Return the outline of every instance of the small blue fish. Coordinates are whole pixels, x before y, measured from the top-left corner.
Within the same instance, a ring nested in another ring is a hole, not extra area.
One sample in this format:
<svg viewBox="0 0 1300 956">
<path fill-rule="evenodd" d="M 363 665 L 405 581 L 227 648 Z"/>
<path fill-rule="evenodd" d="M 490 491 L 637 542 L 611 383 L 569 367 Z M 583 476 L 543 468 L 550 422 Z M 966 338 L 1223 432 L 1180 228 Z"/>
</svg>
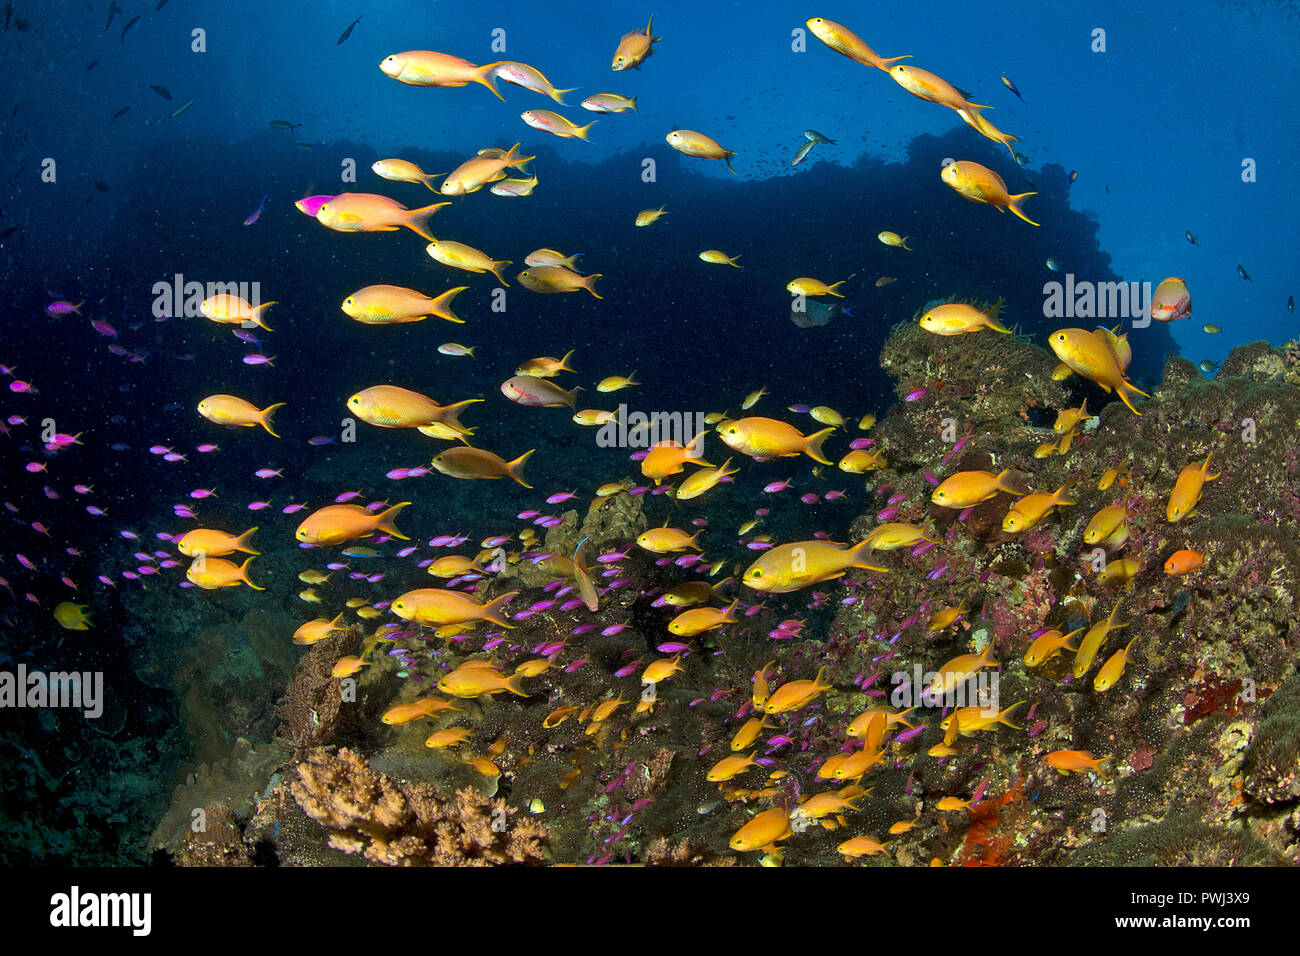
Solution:
<svg viewBox="0 0 1300 956">
<path fill-rule="evenodd" d="M 1024 99 L 1014 83 L 1006 76 L 1002 74 L 1001 80 L 1006 87 L 1024 103 Z"/>
</svg>

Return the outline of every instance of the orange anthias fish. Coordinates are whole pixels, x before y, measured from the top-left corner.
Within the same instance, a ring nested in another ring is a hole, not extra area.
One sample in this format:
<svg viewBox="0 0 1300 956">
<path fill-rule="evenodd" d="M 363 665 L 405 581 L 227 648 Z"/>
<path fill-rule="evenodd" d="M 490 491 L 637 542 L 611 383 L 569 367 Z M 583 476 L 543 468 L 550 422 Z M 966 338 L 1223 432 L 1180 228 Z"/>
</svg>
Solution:
<svg viewBox="0 0 1300 956">
<path fill-rule="evenodd" d="M 271 427 L 271 415 L 279 408 L 283 407 L 285 403 L 277 403 L 260 410 L 245 400 L 228 394 L 219 394 L 206 397 L 198 404 L 197 409 L 204 418 L 221 425 L 250 427 L 261 426 L 273 437 L 280 437 Z"/>
<path fill-rule="evenodd" d="M 1209 474 L 1209 466 L 1212 456 L 1212 452 L 1207 455 L 1204 464 L 1191 463 L 1183 468 L 1176 481 L 1167 506 L 1167 518 L 1170 523 L 1175 523 L 1194 514 L 1206 482 L 1219 478 L 1221 472 Z"/>
<path fill-rule="evenodd" d="M 397 81 L 408 85 L 434 87 L 461 87 L 473 82 L 486 86 L 500 99 L 505 100 L 497 89 L 494 80 L 495 69 L 509 61 L 500 61 L 478 66 L 460 58 L 446 54 L 423 50 L 413 50 L 387 56 L 379 65 L 382 72 Z"/>
<path fill-rule="evenodd" d="M 863 65 L 872 66 L 887 72 L 896 61 L 910 57 L 910 55 L 888 58 L 883 58 L 878 55 L 854 33 L 839 23 L 820 17 L 807 19 L 806 25 L 813 34 L 831 49 Z"/>
<path fill-rule="evenodd" d="M 993 170 L 971 161 L 955 161 L 942 168 L 941 179 L 962 196 L 972 201 L 993 205 L 1003 211 L 1009 209 L 1020 218 L 1034 226 L 1041 225 L 1027 217 L 1020 207 L 1022 200 L 1037 193 L 1032 192 L 1010 195 L 1004 180 Z"/>
<path fill-rule="evenodd" d="M 369 324 L 395 324 L 421 321 L 431 315 L 456 323 L 465 323 L 451 309 L 453 299 L 460 293 L 466 290 L 468 286 L 455 287 L 433 298 L 406 287 L 382 284 L 364 287 L 346 298 L 341 305 L 342 312 L 357 321 Z"/>
<path fill-rule="evenodd" d="M 833 464 L 823 454 L 821 446 L 825 439 L 837 430 L 832 426 L 806 436 L 793 426 L 781 421 L 762 417 L 750 417 L 742 419 L 720 422 L 717 429 L 722 441 L 734 450 L 751 457 L 760 458 L 793 457 L 802 453 L 825 465 Z"/>
<path fill-rule="evenodd" d="M 348 410 L 367 423 L 386 428 L 415 428 L 440 423 L 457 432 L 464 434 L 468 431 L 459 421 L 459 414 L 471 405 L 484 400 L 470 399 L 442 407 L 425 395 L 397 386 L 381 385 L 368 388 L 351 396 L 347 403 Z"/>
<path fill-rule="evenodd" d="M 1205 556 L 1203 552 L 1187 549 L 1183 549 L 1176 552 L 1168 558 L 1164 565 L 1165 573 L 1170 576 L 1182 576 L 1198 569 L 1203 565 Z"/>
<path fill-rule="evenodd" d="M 484 605 L 471 596 L 454 591 L 434 588 L 424 588 L 405 592 L 391 604 L 392 613 L 404 620 L 428 626 L 469 623 L 484 620 L 501 627 L 515 628 L 505 615 L 504 608 L 519 592 L 509 592 Z"/>
<path fill-rule="evenodd" d="M 730 848 L 742 852 L 767 849 L 772 847 L 775 843 L 790 836 L 791 832 L 789 817 L 786 811 L 778 807 L 766 811 L 757 815 L 733 834 L 729 842 Z"/>
<path fill-rule="evenodd" d="M 405 540 L 409 540 L 397 528 L 394 522 L 397 514 L 412 502 L 402 502 L 378 513 L 371 512 L 361 506 L 348 504 L 332 505 L 321 508 L 306 518 L 296 530 L 295 537 L 301 542 L 318 545 L 337 545 L 353 539 L 369 537 L 380 531 Z"/>
<path fill-rule="evenodd" d="M 1105 765 L 1111 761 L 1112 757 L 1094 758 L 1090 752 L 1085 750 L 1057 750 L 1044 756 L 1044 761 L 1054 769 L 1063 774 L 1092 770 L 1105 778 Z"/>
<path fill-rule="evenodd" d="M 653 43 L 663 40 L 652 36 L 653 15 L 652 14 L 645 30 L 633 30 L 623 35 L 611 63 L 611 69 L 616 72 L 631 69 L 639 69 L 646 58 L 653 54 Z"/>
<path fill-rule="evenodd" d="M 468 447 L 452 448 L 441 453 L 432 460 L 432 466 L 442 474 L 459 479 L 497 479 L 508 476 L 525 488 L 533 488 L 524 478 L 523 468 L 536 449 L 530 450 L 512 461 L 507 462 L 499 456 L 483 449 Z"/>
<path fill-rule="evenodd" d="M 666 137 L 668 144 L 681 153 L 693 157 L 723 160 L 732 174 L 737 174 L 729 161 L 736 151 L 723 148 L 716 141 L 704 134 L 691 130 L 679 129 L 669 133 Z"/>
<path fill-rule="evenodd" d="M 942 78 L 931 72 L 911 65 L 895 65 L 888 70 L 891 77 L 905 90 L 919 98 L 960 111 L 964 110 L 974 112 L 988 107 L 983 104 L 972 103 L 962 92 Z"/>
<path fill-rule="evenodd" d="M 1073 371 L 1095 383 L 1108 392 L 1112 391 L 1137 415 L 1142 414 L 1132 405 L 1131 396 L 1151 397 L 1127 381 L 1113 347 L 1103 338 L 1092 332 L 1078 328 L 1057 330 L 1050 335 L 1049 344 L 1058 358 Z"/>
<path fill-rule="evenodd" d="M 414 209 L 410 209 L 383 195 L 362 193 L 340 193 L 320 206 L 315 217 L 321 224 L 332 230 L 343 232 L 365 232 L 394 231 L 404 226 L 427 240 L 433 240 L 427 224 L 434 213 L 450 203 L 444 202 Z"/>
</svg>

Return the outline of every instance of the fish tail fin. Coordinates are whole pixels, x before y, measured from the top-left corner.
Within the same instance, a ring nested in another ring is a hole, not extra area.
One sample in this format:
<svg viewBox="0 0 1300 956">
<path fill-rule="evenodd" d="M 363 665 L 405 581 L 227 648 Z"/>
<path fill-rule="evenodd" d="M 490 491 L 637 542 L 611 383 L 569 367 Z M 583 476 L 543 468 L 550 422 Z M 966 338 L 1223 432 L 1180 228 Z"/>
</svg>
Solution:
<svg viewBox="0 0 1300 956">
<path fill-rule="evenodd" d="M 517 151 L 520 144 L 516 143 L 508 153 L 505 159 L 509 160 L 507 166 L 516 167 L 523 171 L 523 166 L 537 157 L 535 156 L 518 156 Z"/>
<path fill-rule="evenodd" d="M 637 99 L 638 98 L 634 97 L 630 99 L 630 107 L 633 111 L 637 111 Z"/>
<path fill-rule="evenodd" d="M 505 101 L 498 89 L 495 82 L 495 69 L 510 61 L 497 61 L 479 67 L 474 73 L 472 80 L 485 86 L 500 100 Z"/>
<path fill-rule="evenodd" d="M 508 287 L 509 285 L 502 274 L 504 267 L 514 263 L 510 260 L 492 260 L 490 270 L 497 279 L 503 286 Z"/>
<path fill-rule="evenodd" d="M 448 290 L 436 297 L 430 305 L 431 312 L 448 321 L 464 324 L 464 320 L 455 315 L 451 308 L 451 304 L 455 297 L 470 287 L 460 286 Z"/>
<path fill-rule="evenodd" d="M 530 695 L 522 689 L 522 683 L 523 675 L 519 674 L 515 674 L 510 677 L 505 679 L 502 686 L 511 693 L 521 697 L 529 697 Z"/>
<path fill-rule="evenodd" d="M 726 165 L 730 172 L 734 175 L 738 175 L 732 166 L 730 160 L 731 156 L 735 155 L 735 151 L 731 150 L 723 150 L 724 154 L 723 158 Z"/>
<path fill-rule="evenodd" d="M 602 274 L 591 274 L 583 278 L 583 287 L 594 297 L 598 299 L 604 298 L 596 292 L 594 288 L 594 283 L 595 279 L 602 277 Z"/>
<path fill-rule="evenodd" d="M 481 611 L 483 619 L 502 627 L 511 628 L 516 627 L 505 617 L 504 608 L 512 599 L 518 595 L 519 591 L 512 591 L 504 594 L 483 606 Z"/>
<path fill-rule="evenodd" d="M 569 92 L 572 92 L 578 88 L 560 89 L 552 88 L 551 92 L 548 94 L 558 105 L 567 106 L 563 99 L 563 95 Z"/>
<path fill-rule="evenodd" d="M 1201 470 L 1202 470 L 1205 482 L 1216 479 L 1221 476 L 1221 472 L 1217 472 L 1210 476 L 1209 471 L 1208 471 L 1213 452 L 1209 452 Z"/>
<path fill-rule="evenodd" d="M 736 614 L 739 604 L 739 599 L 733 599 L 731 603 L 724 610 L 722 617 L 722 621 L 726 623 L 736 623 L 739 619 Z"/>
<path fill-rule="evenodd" d="M 1005 299 L 1000 298 L 985 315 L 986 326 L 992 330 L 1006 334 L 1011 334 L 1011 329 L 1008 328 L 999 321 L 999 315 L 1001 308 L 1005 302 Z"/>
<path fill-rule="evenodd" d="M 1027 197 L 1038 194 L 1035 192 L 1028 192 L 1009 196 L 1008 207 L 1014 214 L 1031 225 L 1038 226 L 1041 224 L 1034 221 L 1025 214 L 1020 207 L 1021 202 Z"/>
<path fill-rule="evenodd" d="M 1097 773 L 1105 779 L 1109 779 L 1107 772 L 1106 774 L 1105 766 L 1113 761 L 1113 757 L 1105 757 L 1098 759 L 1095 763 L 1095 768 Z"/>
<path fill-rule="evenodd" d="M 1130 395 L 1133 394 L 1143 396 L 1149 398 L 1149 394 L 1137 388 L 1125 379 L 1121 379 L 1119 384 L 1115 391 L 1116 393 L 1124 403 L 1135 415 L 1142 415 L 1134 406 L 1130 400 Z"/>
<path fill-rule="evenodd" d="M 507 464 L 506 469 L 507 475 L 527 489 L 533 488 L 525 479 L 523 469 L 530 457 L 535 453 L 536 449 L 532 449 Z"/>
<path fill-rule="evenodd" d="M 880 68 L 885 71 L 888 72 L 893 64 L 899 61 L 910 58 L 913 55 L 902 55 L 902 56 L 887 58 L 880 58 L 881 65 Z"/>
<path fill-rule="evenodd" d="M 425 173 L 418 180 L 430 190 L 436 193 L 440 191 L 433 186 L 432 181 L 446 174 L 429 174 Z"/>
<path fill-rule="evenodd" d="M 259 552 L 251 548 L 250 543 L 251 537 L 259 528 L 255 526 L 238 536 L 233 543 L 233 550 L 242 551 L 251 555 L 259 555 Z"/>
<path fill-rule="evenodd" d="M 267 331 L 273 331 L 264 323 L 264 312 L 272 306 L 278 304 L 276 300 L 261 305 L 252 311 L 251 320 L 259 327 Z"/>
<path fill-rule="evenodd" d="M 574 130 L 574 136 L 585 140 L 589 140 L 589 132 L 592 126 L 596 124 L 597 120 L 594 120 L 584 126 L 578 127 Z"/>
<path fill-rule="evenodd" d="M 868 537 L 852 548 L 852 568 L 883 572 L 888 570 L 871 564 L 869 560 L 873 553 L 874 539 Z"/>
<path fill-rule="evenodd" d="M 570 349 L 561 359 L 559 365 L 559 370 L 571 372 L 571 373 L 577 371 L 568 365 L 568 361 L 577 349 Z"/>
<path fill-rule="evenodd" d="M 271 428 L 271 417 L 277 409 L 284 407 L 285 403 L 276 403 L 260 411 L 258 415 L 258 423 L 270 434 L 274 437 L 279 438 L 280 436 Z"/>
<path fill-rule="evenodd" d="M 1077 501 L 1065 498 L 1064 496 L 1068 489 L 1070 482 L 1066 482 L 1055 492 L 1053 497 L 1055 501 L 1055 506 L 1072 506 L 1077 504 Z"/>
<path fill-rule="evenodd" d="M 459 420 L 459 415 L 472 404 L 483 402 L 483 399 L 469 399 L 443 407 L 440 413 L 439 421 L 456 431 L 460 433 L 465 433 L 466 429 Z"/>
<path fill-rule="evenodd" d="M 1007 468 L 997 476 L 997 489 L 1001 492 L 1009 492 L 1012 494 L 1029 494 L 1023 485 L 1014 480 L 1008 479 L 1012 468 Z"/>
<path fill-rule="evenodd" d="M 833 464 L 823 455 L 822 445 L 827 437 L 836 431 L 836 426 L 831 426 L 806 437 L 805 453 L 818 462 L 827 465 Z"/>
<path fill-rule="evenodd" d="M 265 587 L 257 585 L 250 579 L 248 570 L 251 563 L 255 557 L 250 556 L 239 569 L 238 580 L 241 580 L 251 588 L 255 590 L 265 590 Z"/>
<path fill-rule="evenodd" d="M 80 308 L 85 305 L 85 299 L 72 307 L 72 311 L 76 314 L 81 315 Z"/>
<path fill-rule="evenodd" d="M 441 202 L 408 211 L 406 226 L 426 240 L 431 242 L 436 241 L 434 236 L 429 232 L 428 221 L 437 210 L 452 203 L 448 202 Z"/>
<path fill-rule="evenodd" d="M 998 714 L 996 721 L 1014 729 L 1024 729 L 1019 725 L 1012 724 L 1009 718 L 1012 712 L 1027 702 L 1023 700 L 1013 704 Z"/>
<path fill-rule="evenodd" d="M 411 504 L 411 502 L 402 502 L 387 509 L 376 516 L 377 529 L 385 532 L 403 540 L 409 540 L 408 536 L 401 533 L 395 525 L 395 518 L 400 511 Z"/>
</svg>

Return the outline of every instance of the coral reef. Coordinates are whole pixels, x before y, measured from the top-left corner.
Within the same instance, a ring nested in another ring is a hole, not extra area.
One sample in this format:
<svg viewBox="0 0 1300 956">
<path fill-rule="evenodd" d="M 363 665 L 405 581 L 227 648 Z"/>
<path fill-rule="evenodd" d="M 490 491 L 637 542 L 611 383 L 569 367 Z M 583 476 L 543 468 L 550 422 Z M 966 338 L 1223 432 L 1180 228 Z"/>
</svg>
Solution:
<svg viewBox="0 0 1300 956">
<path fill-rule="evenodd" d="M 362 854 L 368 861 L 388 865 L 445 865 L 537 864 L 546 860 L 547 829 L 529 819 L 515 819 L 516 812 L 500 801 L 493 801 L 468 788 L 457 791 L 453 800 L 441 800 L 434 789 L 424 784 L 404 782 L 373 770 L 358 753 L 345 748 L 335 753 L 317 747 L 296 768 L 297 779 L 290 784 L 292 795 L 305 814 L 330 831 L 329 846 L 348 854 Z"/>
</svg>

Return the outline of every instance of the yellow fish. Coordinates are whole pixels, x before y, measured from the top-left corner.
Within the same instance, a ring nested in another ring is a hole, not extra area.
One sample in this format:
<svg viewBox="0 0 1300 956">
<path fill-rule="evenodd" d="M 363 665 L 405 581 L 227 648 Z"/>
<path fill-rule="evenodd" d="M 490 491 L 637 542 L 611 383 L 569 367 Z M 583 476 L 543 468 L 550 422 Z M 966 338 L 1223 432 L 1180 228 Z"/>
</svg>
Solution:
<svg viewBox="0 0 1300 956">
<path fill-rule="evenodd" d="M 891 77 L 903 88 L 916 97 L 960 111 L 987 108 L 984 104 L 973 104 L 955 87 L 932 72 L 914 66 L 898 64 L 891 67 L 888 72 Z"/>
<path fill-rule="evenodd" d="M 735 151 L 722 148 L 716 141 L 704 134 L 695 131 L 682 129 L 673 131 L 666 135 L 666 140 L 671 147 L 684 154 L 693 157 L 723 160 L 731 173 L 736 174 L 729 157 L 735 155 Z"/>
<path fill-rule="evenodd" d="M 673 496 L 678 501 L 694 499 L 710 490 L 725 478 L 737 474 L 739 469 L 729 469 L 732 459 L 728 457 L 721 466 L 716 468 L 704 468 L 694 473 L 684 480 L 677 488 Z"/>
<path fill-rule="evenodd" d="M 1002 492 L 1020 495 L 1025 492 L 1010 479 L 1012 469 L 1007 469 L 996 475 L 989 472 L 977 470 L 958 472 L 941 482 L 931 494 L 931 502 L 949 508 L 965 508 L 987 500 Z"/>
<path fill-rule="evenodd" d="M 540 109 L 529 109 L 520 114 L 524 122 L 531 127 L 551 134 L 561 138 L 578 138 L 584 140 L 589 140 L 589 131 L 597 120 L 580 127 L 563 116 L 550 110 Z"/>
<path fill-rule="evenodd" d="M 394 522 L 398 512 L 412 503 L 402 502 L 378 513 L 371 512 L 361 506 L 348 504 L 326 506 L 314 512 L 303 521 L 296 530 L 295 536 L 298 541 L 318 545 L 336 545 L 353 539 L 369 537 L 380 531 L 405 540 L 410 540 L 397 529 Z"/>
<path fill-rule="evenodd" d="M 495 260 L 479 250 L 462 243 L 446 240 L 437 240 L 430 236 L 426 251 L 430 257 L 444 265 L 477 274 L 489 272 L 504 286 L 509 287 L 501 272 L 505 266 L 512 264 L 511 260 Z"/>
<path fill-rule="evenodd" d="M 451 322 L 463 324 L 464 320 L 452 312 L 451 303 L 468 286 L 454 287 L 434 298 L 409 288 L 390 285 L 373 285 L 362 288 L 346 298 L 341 305 L 342 311 L 356 321 L 368 324 L 395 324 L 421 321 L 431 315 Z"/>
<path fill-rule="evenodd" d="M 499 99 L 504 99 L 494 84 L 494 71 L 506 61 L 500 61 L 478 66 L 455 56 L 424 50 L 413 50 L 386 56 L 378 66 L 384 74 L 402 83 L 409 85 L 433 87 L 460 87 L 472 82 L 486 86 Z"/>
<path fill-rule="evenodd" d="M 531 291 L 544 294 L 564 293 L 573 292 L 581 289 L 587 291 L 596 299 L 604 298 L 593 289 L 595 280 L 602 277 L 600 273 L 583 276 L 565 267 L 556 265 L 540 265 L 531 267 L 520 272 L 516 277 L 520 284 Z"/>
<path fill-rule="evenodd" d="M 1018 534 L 1029 530 L 1041 521 L 1056 508 L 1077 504 L 1074 500 L 1068 499 L 1065 495 L 1067 485 L 1063 485 L 1054 493 L 1033 493 L 1018 499 L 1009 510 L 1002 523 L 1002 529 L 1007 532 Z"/>
<path fill-rule="evenodd" d="M 689 549 L 700 551 L 697 541 L 700 531 L 691 536 L 679 529 L 668 527 L 648 529 L 637 537 L 636 543 L 645 550 L 660 554 L 666 554 Z"/>
<path fill-rule="evenodd" d="M 915 251 L 907 244 L 909 237 L 900 237 L 897 233 L 890 231 L 882 231 L 878 236 L 879 241 L 887 246 L 903 248 L 908 251 Z"/>
<path fill-rule="evenodd" d="M 1040 635 L 1032 641 L 1024 657 L 1024 663 L 1030 667 L 1036 667 L 1046 662 L 1063 650 L 1077 653 L 1077 648 L 1069 644 L 1070 639 L 1082 631 L 1081 627 L 1063 635 L 1059 630 L 1055 629 L 1050 630 Z"/>
<path fill-rule="evenodd" d="M 493 452 L 471 447 L 456 447 L 441 453 L 432 460 L 432 466 L 441 473 L 450 477 L 465 479 L 496 479 L 507 476 L 526 488 L 531 488 L 524 478 L 523 467 L 536 450 L 530 450 L 509 463 Z"/>
<path fill-rule="evenodd" d="M 1147 393 L 1133 386 L 1126 378 L 1113 349 L 1103 338 L 1089 331 L 1075 328 L 1058 330 L 1050 335 L 1049 344 L 1058 358 L 1073 371 L 1097 384 L 1108 392 L 1114 391 L 1133 413 L 1140 415 L 1130 400 L 1132 395 L 1150 397 Z"/>
<path fill-rule="evenodd" d="M 926 311 L 919 321 L 921 327 L 935 335 L 950 336 L 978 332 L 985 328 L 1001 333 L 1010 334 L 1011 330 L 998 322 L 998 314 L 1004 300 L 999 299 L 989 310 L 983 311 L 964 303 L 949 303 L 936 306 Z"/>
<path fill-rule="evenodd" d="M 833 685 L 823 682 L 824 665 L 813 680 L 797 680 L 788 682 L 774 689 L 763 705 L 763 712 L 772 715 L 784 713 L 804 707 L 825 692 L 832 689 Z"/>
<path fill-rule="evenodd" d="M 241 566 L 221 558 L 212 558 L 204 556 L 196 559 L 187 571 L 186 578 L 197 586 L 206 590 L 218 589 L 246 584 L 257 591 L 266 589 L 253 583 L 248 576 L 248 568 L 254 558 L 250 556 Z"/>
<path fill-rule="evenodd" d="M 910 55 L 890 58 L 881 58 L 870 47 L 851 31 L 839 23 L 820 17 L 807 19 L 806 25 L 813 34 L 831 49 L 863 65 L 872 66 L 887 72 L 896 61 L 910 57 Z"/>
<path fill-rule="evenodd" d="M 340 193 L 320 206 L 316 214 L 317 221 L 331 230 L 343 232 L 364 232 L 395 231 L 401 226 L 409 229 L 427 240 L 433 239 L 428 229 L 428 220 L 439 210 L 450 203 L 444 202 L 412 209 L 382 195 L 363 193 Z"/>
<path fill-rule="evenodd" d="M 250 547 L 251 536 L 259 529 L 254 527 L 238 536 L 232 536 L 220 531 L 211 529 L 196 529 L 186 533 L 176 544 L 180 553 L 188 557 L 195 557 L 200 553 L 210 556 L 220 557 L 238 551 L 253 555 L 261 553 Z"/>
<path fill-rule="evenodd" d="M 70 630 L 89 630 L 92 624 L 89 614 L 89 606 L 65 601 L 58 604 L 55 608 L 53 613 L 56 621 L 62 628 Z"/>
<path fill-rule="evenodd" d="M 390 158 L 377 161 L 371 165 L 371 170 L 381 177 L 391 181 L 423 184 L 432 191 L 438 192 L 431 182 L 443 174 L 430 174 L 425 172 L 415 163 L 398 158 Z"/>
<path fill-rule="evenodd" d="M 836 431 L 833 426 L 805 436 L 793 426 L 781 421 L 760 417 L 749 417 L 721 423 L 717 428 L 722 441 L 734 450 L 751 457 L 760 458 L 791 457 L 804 454 L 825 465 L 833 464 L 823 455 L 821 446 L 825 439 Z"/>
<path fill-rule="evenodd" d="M 814 296 L 829 295 L 844 298 L 841 292 L 836 291 L 837 288 L 854 278 L 855 274 L 845 279 L 828 285 L 820 280 L 809 277 L 801 277 L 791 280 L 785 289 L 793 295 Z"/>
<path fill-rule="evenodd" d="M 691 637 L 737 621 L 736 611 L 739 603 L 734 602 L 726 608 L 693 608 L 680 613 L 668 624 L 668 630 L 675 635 L 681 637 Z"/>
<path fill-rule="evenodd" d="M 409 591 L 401 595 L 391 605 L 392 612 L 403 620 L 427 626 L 441 626 L 451 624 L 460 624 L 484 620 L 501 627 L 514 629 L 504 612 L 504 608 L 519 592 L 507 592 L 486 605 L 466 594 L 460 592 L 434 588 L 423 588 Z"/>
<path fill-rule="evenodd" d="M 309 621 L 297 628 L 292 636 L 293 643 L 299 645 L 311 645 L 327 637 L 337 631 L 346 631 L 347 627 L 340 627 L 339 623 L 345 615 L 341 613 L 332 620 L 320 618 Z"/>
<path fill-rule="evenodd" d="M 596 386 L 596 390 L 603 393 L 608 393 L 643 384 L 635 380 L 635 369 L 629 376 L 609 376 L 601 380 Z"/>
<path fill-rule="evenodd" d="M 1072 668 L 1073 677 L 1080 680 L 1090 667 L 1097 653 L 1110 631 L 1120 629 L 1129 625 L 1125 624 L 1116 625 L 1113 623 L 1121 602 L 1117 601 L 1108 618 L 1103 622 L 1099 622 L 1091 626 L 1080 643 Z"/>
<path fill-rule="evenodd" d="M 525 164 L 536 157 L 532 156 L 523 157 L 518 154 L 519 142 L 504 153 L 494 150 L 489 150 L 466 161 L 445 177 L 438 191 L 443 195 L 460 196 L 475 192 L 493 182 L 506 178 L 509 169 L 518 167 L 521 171 Z"/>
<path fill-rule="evenodd" d="M 653 44 L 663 39 L 652 37 L 653 14 L 644 30 L 633 30 L 623 35 L 612 60 L 611 69 L 616 72 L 631 69 L 639 69 L 642 62 L 653 53 Z"/>
<path fill-rule="evenodd" d="M 735 260 L 739 258 L 739 255 L 733 257 L 728 255 L 720 250 L 712 249 L 701 251 L 699 257 L 702 261 L 713 264 L 727 264 L 739 269 L 743 268 Z"/>
<path fill-rule="evenodd" d="M 788 815 L 784 809 L 777 807 L 758 814 L 733 834 L 729 841 L 730 849 L 742 852 L 770 850 L 774 848 L 774 844 L 791 836 L 790 820 Z"/>
<path fill-rule="evenodd" d="M 750 588 L 767 593 L 788 593 L 841 577 L 850 570 L 859 569 L 881 573 L 887 571 L 869 562 L 873 546 L 870 539 L 848 547 L 828 541 L 813 539 L 779 546 L 766 551 L 748 567 L 742 577 L 743 583 Z"/>
<path fill-rule="evenodd" d="M 1124 671 L 1132 644 L 1138 638 L 1134 637 L 1125 648 L 1115 652 L 1101 667 L 1094 681 L 1094 689 L 1098 692 L 1103 692 L 1118 682 Z"/>
<path fill-rule="evenodd" d="M 1170 523 L 1175 523 L 1193 515 L 1202 494 L 1204 483 L 1220 478 L 1221 472 L 1209 474 L 1209 466 L 1212 455 L 1212 451 L 1206 458 L 1204 463 L 1200 465 L 1193 463 L 1184 467 L 1177 478 L 1167 506 L 1167 518 Z"/>
<path fill-rule="evenodd" d="M 215 394 L 207 397 L 199 402 L 197 410 L 203 417 L 219 425 L 248 427 L 261 426 L 273 437 L 281 437 L 271 429 L 271 416 L 278 408 L 284 407 L 285 403 L 277 403 L 260 410 L 245 400 L 229 394 Z"/>
<path fill-rule="evenodd" d="M 387 710 L 381 717 L 382 723 L 390 725 L 402 725 L 426 717 L 431 717 L 443 712 L 457 709 L 447 701 L 437 697 L 428 697 L 407 703 L 395 705 Z"/>
<path fill-rule="evenodd" d="M 969 200 L 992 205 L 1003 211 L 1009 209 L 1020 218 L 1034 226 L 1041 225 L 1027 217 L 1020 207 L 1025 198 L 1037 194 L 1033 192 L 1011 195 L 1005 183 L 996 172 L 972 161 L 957 161 L 944 166 L 941 172 L 941 179 L 958 193 Z"/>
<path fill-rule="evenodd" d="M 240 296 L 229 294 L 220 294 L 204 299 L 200 306 L 200 312 L 212 321 L 222 324 L 240 324 L 251 323 L 267 331 L 271 331 L 264 323 L 264 312 L 278 302 L 272 301 L 254 307 Z"/>
<path fill-rule="evenodd" d="M 507 678 L 488 663 L 481 661 L 471 661 L 463 664 L 440 679 L 437 684 L 438 689 L 457 697 L 469 698 L 506 692 L 522 697 L 530 696 L 522 689 L 522 676 L 517 674 Z"/>
<path fill-rule="evenodd" d="M 484 400 L 472 399 L 441 407 L 425 395 L 397 386 L 381 385 L 371 387 L 353 395 L 347 401 L 348 410 L 370 424 L 387 428 L 414 428 L 440 423 L 458 432 L 465 432 L 457 416 L 468 406 Z"/>
<path fill-rule="evenodd" d="M 666 206 L 662 206 L 657 209 L 645 209 L 638 212 L 635 218 L 635 226 L 640 227 L 649 226 L 663 216 L 667 214 Z"/>
</svg>

